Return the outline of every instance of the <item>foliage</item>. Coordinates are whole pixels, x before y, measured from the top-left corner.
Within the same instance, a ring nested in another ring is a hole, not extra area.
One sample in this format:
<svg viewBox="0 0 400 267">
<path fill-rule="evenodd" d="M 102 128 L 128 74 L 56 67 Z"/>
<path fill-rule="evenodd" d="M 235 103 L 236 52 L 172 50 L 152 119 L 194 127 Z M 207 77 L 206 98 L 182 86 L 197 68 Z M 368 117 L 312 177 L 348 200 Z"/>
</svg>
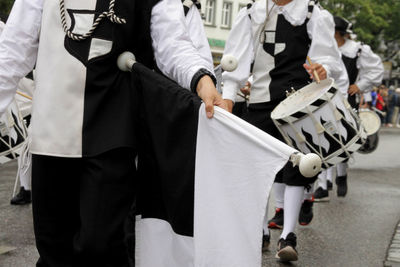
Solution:
<svg viewBox="0 0 400 267">
<path fill-rule="evenodd" d="M 11 9 L 14 2 L 14 0 L 0 0 L 0 12 L 1 14 L 8 15 Z"/>
<path fill-rule="evenodd" d="M 333 15 L 337 15 L 345 18 L 352 22 L 354 26 L 354 31 L 357 35 L 359 40 L 371 46 L 373 50 L 381 52 L 385 60 L 392 60 L 398 53 L 400 38 L 400 0 L 320 0 L 321 5 L 331 12 Z"/>
</svg>

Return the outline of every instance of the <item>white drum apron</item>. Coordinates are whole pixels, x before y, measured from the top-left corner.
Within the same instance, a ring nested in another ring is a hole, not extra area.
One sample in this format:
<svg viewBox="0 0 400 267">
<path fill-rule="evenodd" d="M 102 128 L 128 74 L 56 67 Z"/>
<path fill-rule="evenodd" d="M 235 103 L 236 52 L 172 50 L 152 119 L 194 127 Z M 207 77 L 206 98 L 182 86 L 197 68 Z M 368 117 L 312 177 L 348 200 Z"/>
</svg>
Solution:
<svg viewBox="0 0 400 267">
<path fill-rule="evenodd" d="M 349 104 L 335 87 L 333 79 L 327 79 L 318 83 L 312 83 L 294 93 L 289 96 L 277 106 L 271 114 L 271 117 L 288 144 L 304 153 L 315 153 L 319 155 L 323 162 L 323 167 L 327 168 L 347 160 L 353 152 L 357 151 L 362 145 L 366 135 L 362 127 L 358 122 L 357 116 L 352 110 Z"/>
</svg>

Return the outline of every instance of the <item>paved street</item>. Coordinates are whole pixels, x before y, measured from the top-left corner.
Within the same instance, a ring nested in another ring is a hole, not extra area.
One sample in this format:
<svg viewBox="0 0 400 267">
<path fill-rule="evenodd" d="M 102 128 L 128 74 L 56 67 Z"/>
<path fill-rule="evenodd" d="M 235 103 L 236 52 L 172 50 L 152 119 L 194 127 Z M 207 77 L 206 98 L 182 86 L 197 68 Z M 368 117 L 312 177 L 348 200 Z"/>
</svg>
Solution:
<svg viewBox="0 0 400 267">
<path fill-rule="evenodd" d="M 356 154 L 356 162 L 351 167 L 349 175 L 349 195 L 344 199 L 338 199 L 332 190 L 331 195 L 331 202 L 315 204 L 315 215 L 314 220 L 310 226 L 298 228 L 298 249 L 300 256 L 299 261 L 293 264 L 285 265 L 276 261 L 274 257 L 279 231 L 273 231 L 270 252 L 264 253 L 264 261 L 263 266 L 330 266 L 383 266 L 387 256 L 387 252 L 400 217 L 400 129 L 383 129 L 380 138 L 380 145 L 377 151 L 369 155 Z M 16 161 L 0 166 L 0 253 L 7 247 L 16 248 L 10 252 L 0 256 L 0 267 L 33 267 L 37 254 L 34 243 L 30 206 L 16 207 L 9 205 L 16 169 Z M 400 262 L 396 264 L 390 266 L 400 266 Z M 271 215 L 273 207 L 270 207 Z"/>
</svg>

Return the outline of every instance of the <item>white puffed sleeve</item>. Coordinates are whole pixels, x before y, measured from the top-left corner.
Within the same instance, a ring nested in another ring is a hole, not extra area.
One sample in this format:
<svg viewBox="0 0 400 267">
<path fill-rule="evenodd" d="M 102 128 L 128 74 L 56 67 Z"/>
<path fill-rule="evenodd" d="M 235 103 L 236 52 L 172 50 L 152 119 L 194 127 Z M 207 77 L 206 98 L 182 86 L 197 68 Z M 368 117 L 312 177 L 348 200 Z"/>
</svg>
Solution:
<svg viewBox="0 0 400 267">
<path fill-rule="evenodd" d="M 13 99 L 17 88 L 18 82 L 32 70 L 35 64 L 37 56 L 42 15 L 43 0 L 16 0 L 13 7 L 5 27 L 0 37 L 0 115 L 4 112 Z"/>
<path fill-rule="evenodd" d="M 188 33 L 188 29 L 185 22 L 185 18 L 181 0 L 162 0 L 152 8 L 151 25 L 151 35 L 155 58 L 158 68 L 168 77 L 174 80 L 184 88 L 191 88 L 191 84 L 192 80 L 199 71 L 205 70 L 212 75 L 213 69 L 210 65 L 209 61 L 204 59 L 197 50 Z"/>
<path fill-rule="evenodd" d="M 342 94 L 343 96 L 347 98 L 349 85 L 349 80 L 345 65 L 344 65 L 339 48 L 337 48 L 339 52 L 339 63 L 342 70 L 343 71 L 337 72 L 331 72 L 331 77 L 335 79 L 335 81 L 336 85 Z M 333 16 L 326 10 L 321 10 L 320 12 L 321 14 L 324 18 L 325 23 L 329 26 L 330 30 L 329 29 L 330 32 L 334 31 L 335 26 Z M 337 46 L 337 42 L 335 41 L 336 46 Z"/>
<path fill-rule="evenodd" d="M 214 66 L 213 63 L 212 55 L 209 43 L 207 38 L 205 32 L 201 15 L 198 8 L 194 4 L 189 10 L 187 14 L 185 19 L 188 30 L 189 35 L 195 47 L 200 54 L 201 57 L 209 63 L 209 65 L 207 69 L 212 70 Z"/>
<path fill-rule="evenodd" d="M 313 12 L 313 13 L 307 26 L 308 33 L 312 42 L 309 50 L 308 55 L 314 63 L 318 63 L 322 65 L 327 72 L 329 77 L 335 76 L 339 76 L 343 70 L 340 63 L 341 59 L 341 55 L 334 37 L 335 30 L 332 26 L 332 22 L 330 17 L 323 14 L 319 7 L 315 6 Z"/>
<path fill-rule="evenodd" d="M 244 86 L 250 75 L 251 64 L 254 56 L 253 43 L 251 20 L 248 15 L 247 9 L 243 8 L 239 12 L 228 37 L 223 55 L 233 55 L 238 61 L 238 66 L 236 70 L 232 72 L 223 72 L 223 81 L 224 85 L 223 90 L 223 98 L 231 100 L 234 102 L 239 89 Z"/>
<path fill-rule="evenodd" d="M 374 53 L 368 45 L 362 45 L 362 50 L 360 56 L 357 61 L 357 66 L 359 70 L 359 78 L 356 84 L 360 90 L 366 92 L 370 91 L 373 87 L 381 84 L 383 78 L 384 70 L 382 62 L 380 57 Z"/>
</svg>

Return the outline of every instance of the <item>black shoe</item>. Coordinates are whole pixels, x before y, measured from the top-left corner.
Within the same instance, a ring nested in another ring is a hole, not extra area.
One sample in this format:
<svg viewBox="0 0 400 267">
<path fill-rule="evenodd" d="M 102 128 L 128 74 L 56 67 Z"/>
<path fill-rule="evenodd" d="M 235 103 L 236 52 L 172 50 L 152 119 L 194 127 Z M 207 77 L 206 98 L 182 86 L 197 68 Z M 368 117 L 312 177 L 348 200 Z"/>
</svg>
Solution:
<svg viewBox="0 0 400 267">
<path fill-rule="evenodd" d="M 314 193 L 314 201 L 317 202 L 322 202 L 329 201 L 329 192 L 328 190 L 324 190 L 322 187 L 318 187 L 316 191 Z"/>
<path fill-rule="evenodd" d="M 337 196 L 340 197 L 345 197 L 347 193 L 348 188 L 347 187 L 347 175 L 345 176 L 340 176 L 336 177 L 337 191 Z"/>
<path fill-rule="evenodd" d="M 311 222 L 313 218 L 313 200 L 309 200 L 305 199 L 303 203 L 299 214 L 299 218 L 298 220 L 300 225 L 305 226 L 311 223 Z"/>
<path fill-rule="evenodd" d="M 283 228 L 284 218 L 284 210 L 281 208 L 277 208 L 275 214 L 273 218 L 268 221 L 268 227 L 270 228 L 281 229 Z"/>
<path fill-rule="evenodd" d="M 327 183 L 327 188 L 329 191 L 332 190 L 333 186 L 333 183 L 332 182 L 328 180 Z"/>
<path fill-rule="evenodd" d="M 270 233 L 269 231 L 268 235 L 265 235 L 263 230 L 262 246 L 262 252 L 268 251 L 270 244 Z"/>
<path fill-rule="evenodd" d="M 23 205 L 31 203 L 31 191 L 29 190 L 25 190 L 24 187 L 21 187 L 19 193 L 11 199 L 10 204 L 13 205 Z"/>
<path fill-rule="evenodd" d="M 281 238 L 278 243 L 278 247 L 277 249 L 278 251 L 275 257 L 279 259 L 284 262 L 293 261 L 297 261 L 298 259 L 298 254 L 296 250 L 296 246 L 297 244 L 296 239 L 297 239 L 295 234 L 293 233 L 289 233 L 286 238 L 286 239 Z"/>
</svg>

